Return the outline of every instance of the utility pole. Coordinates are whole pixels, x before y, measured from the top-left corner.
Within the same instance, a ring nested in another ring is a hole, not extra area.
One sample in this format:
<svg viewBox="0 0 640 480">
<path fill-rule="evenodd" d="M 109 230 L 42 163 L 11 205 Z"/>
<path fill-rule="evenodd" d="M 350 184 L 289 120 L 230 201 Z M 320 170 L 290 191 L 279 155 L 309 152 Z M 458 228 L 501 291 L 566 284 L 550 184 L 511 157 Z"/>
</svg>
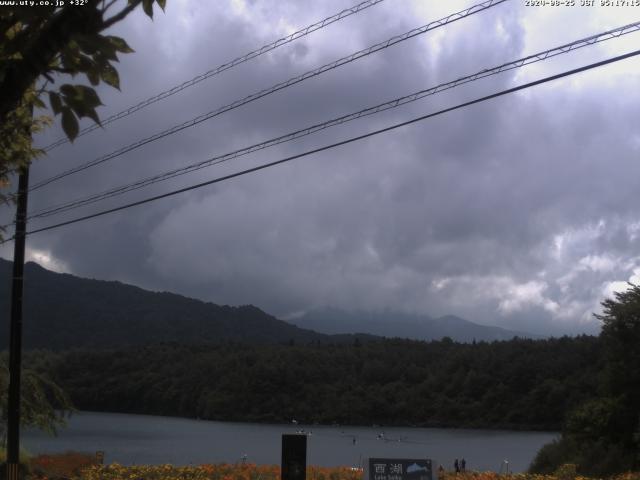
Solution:
<svg viewBox="0 0 640 480">
<path fill-rule="evenodd" d="M 7 480 L 19 480 L 20 474 L 19 446 L 20 432 L 20 411 L 22 327 L 23 274 L 24 266 L 26 226 L 29 168 L 28 164 L 20 169 L 17 200 L 14 248 L 10 329 L 10 341 L 8 409 L 7 440 Z"/>
</svg>

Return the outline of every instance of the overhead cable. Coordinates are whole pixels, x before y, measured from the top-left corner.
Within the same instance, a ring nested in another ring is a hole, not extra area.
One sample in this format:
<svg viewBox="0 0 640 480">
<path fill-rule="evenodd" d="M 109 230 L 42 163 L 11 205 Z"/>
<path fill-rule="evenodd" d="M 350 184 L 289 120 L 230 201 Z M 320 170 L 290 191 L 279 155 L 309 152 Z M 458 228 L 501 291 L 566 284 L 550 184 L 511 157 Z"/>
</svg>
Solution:
<svg viewBox="0 0 640 480">
<path fill-rule="evenodd" d="M 374 53 L 406 40 L 488 9 L 510 0 L 487 0 L 479 4 L 474 5 L 464 10 L 452 14 L 423 26 L 411 30 L 403 34 L 398 35 L 342 58 L 279 83 L 209 112 L 153 135 L 138 141 L 95 159 L 89 162 L 43 180 L 33 185 L 29 191 L 38 189 L 53 182 L 120 156 L 137 148 L 201 123 L 212 118 L 286 88 Z"/>
<path fill-rule="evenodd" d="M 159 101 L 174 95 L 179 92 L 243 63 L 265 54 L 336 22 L 366 9 L 385 0 L 368 0 L 343 10 L 335 14 L 266 45 L 234 59 L 228 63 L 222 64 L 208 71 L 180 84 L 140 102 L 101 121 L 101 125 L 95 124 L 82 129 L 76 138 L 127 116 Z M 64 137 L 43 148 L 46 152 L 70 141 Z"/>
<path fill-rule="evenodd" d="M 487 69 L 423 90 L 317 124 L 230 152 L 210 158 L 200 162 L 168 171 L 95 194 L 39 210 L 30 214 L 28 219 L 41 218 L 61 213 L 106 199 L 124 194 L 150 185 L 234 159 L 269 147 L 297 139 L 331 127 L 339 125 L 361 118 L 398 107 L 441 92 L 484 78 L 535 63 L 587 46 L 640 30 L 640 22 L 637 22 L 594 35 Z"/>
<path fill-rule="evenodd" d="M 640 49 L 631 52 L 560 73 L 504 90 L 425 115 L 418 117 L 361 135 L 310 150 L 275 161 L 216 178 L 210 180 L 130 203 L 40 228 L 28 231 L 27 235 L 46 231 L 88 220 L 155 201 L 228 180 L 314 154 L 368 138 L 453 111 L 535 86 L 623 60 L 629 58 L 640 55 Z M 0 243 L 5 243 L 13 239 L 12 237 Z"/>
</svg>

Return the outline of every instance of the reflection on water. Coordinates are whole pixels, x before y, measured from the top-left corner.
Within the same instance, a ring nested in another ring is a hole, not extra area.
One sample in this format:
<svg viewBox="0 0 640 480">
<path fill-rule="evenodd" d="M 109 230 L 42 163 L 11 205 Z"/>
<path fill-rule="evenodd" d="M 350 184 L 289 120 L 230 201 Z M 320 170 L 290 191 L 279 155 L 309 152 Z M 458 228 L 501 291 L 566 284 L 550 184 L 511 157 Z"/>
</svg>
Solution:
<svg viewBox="0 0 640 480">
<path fill-rule="evenodd" d="M 329 426 L 279 425 L 215 422 L 156 416 L 82 412 L 74 415 L 69 421 L 68 427 L 60 431 L 58 437 L 53 438 L 35 430 L 23 433 L 23 443 L 31 453 L 58 452 L 70 450 L 92 452 L 105 450 L 105 463 L 117 462 L 123 464 L 156 464 L 169 463 L 177 465 L 226 462 L 239 462 L 245 454 L 249 462 L 260 464 L 279 464 L 281 452 L 281 434 L 302 431 L 308 434 L 308 464 L 324 466 L 357 465 L 369 457 L 429 458 L 451 470 L 455 459 L 465 457 L 468 469 L 499 471 L 504 460 L 508 459 L 510 471 L 525 471 L 539 447 L 557 437 L 554 433 L 479 430 Z"/>
</svg>

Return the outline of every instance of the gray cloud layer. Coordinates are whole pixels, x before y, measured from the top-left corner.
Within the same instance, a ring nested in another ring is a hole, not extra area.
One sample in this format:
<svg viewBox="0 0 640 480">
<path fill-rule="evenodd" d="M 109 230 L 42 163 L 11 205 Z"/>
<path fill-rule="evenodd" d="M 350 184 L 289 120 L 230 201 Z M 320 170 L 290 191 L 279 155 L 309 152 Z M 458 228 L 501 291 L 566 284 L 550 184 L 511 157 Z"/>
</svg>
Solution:
<svg viewBox="0 0 640 480">
<path fill-rule="evenodd" d="M 432 314 L 454 313 L 479 322 L 545 333 L 596 331 L 591 314 L 602 299 L 630 280 L 640 281 L 640 213 L 637 206 L 640 140 L 636 117 L 638 60 L 631 60 L 623 66 L 594 72 L 473 107 L 265 171 L 121 213 L 29 237 L 31 256 L 79 275 L 122 280 L 155 289 L 175 291 L 220 303 L 252 303 L 282 317 L 320 305 L 362 309 L 391 309 Z M 616 26 L 613 13 L 534 11 L 512 1 L 270 96 L 96 168 L 34 192 L 31 206 L 39 208 L 186 164 L 399 96 Z M 347 6 L 350 2 L 191 2 L 175 0 L 152 24 L 140 14 L 127 20 L 117 29 L 137 51 L 121 62 L 123 93 L 103 90 L 106 115 Z M 464 2 L 429 3 L 389 0 L 365 12 L 208 81 L 52 153 L 32 169 L 37 180 L 404 31 L 471 4 Z M 521 82 L 624 51 L 629 41 L 622 39 L 519 71 L 502 74 L 422 101 L 242 159 L 167 182 L 125 197 L 135 199 L 299 152 L 493 92 Z M 41 141 L 45 144 L 61 134 L 56 130 Z"/>
</svg>

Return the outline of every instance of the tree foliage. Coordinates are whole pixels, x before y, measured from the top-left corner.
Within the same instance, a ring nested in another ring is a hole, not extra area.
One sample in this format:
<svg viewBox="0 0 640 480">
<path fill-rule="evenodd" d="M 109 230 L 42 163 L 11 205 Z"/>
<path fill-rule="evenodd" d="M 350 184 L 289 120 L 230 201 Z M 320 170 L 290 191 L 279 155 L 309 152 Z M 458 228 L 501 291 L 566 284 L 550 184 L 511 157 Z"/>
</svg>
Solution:
<svg viewBox="0 0 640 480">
<path fill-rule="evenodd" d="M 607 388 L 611 396 L 619 399 L 624 409 L 628 409 L 630 414 L 638 415 L 640 411 L 640 285 L 629 284 L 629 288 L 625 291 L 615 293 L 615 300 L 609 298 L 603 302 L 603 315 L 595 315 L 603 323 L 601 335 L 606 349 L 607 369 Z"/>
<path fill-rule="evenodd" d="M 35 427 L 53 434 L 58 427 L 65 426 L 65 416 L 75 410 L 67 394 L 44 373 L 29 369 L 24 369 L 22 373 L 20 405 L 20 416 L 21 424 L 26 427 Z M 4 445 L 6 438 L 6 428 L 8 416 L 8 397 L 9 371 L 6 360 L 6 355 L 1 355 L 0 360 L 0 444 Z"/>
<path fill-rule="evenodd" d="M 33 108 L 46 109 L 43 97 L 47 99 L 54 116 L 60 117 L 63 130 L 71 141 L 78 135 L 79 120 L 85 117 L 100 123 L 96 108 L 103 104 L 93 87 L 102 82 L 119 89 L 120 85 L 118 73 L 113 64 L 118 61 L 118 54 L 133 52 L 124 39 L 102 33 L 125 17 L 140 5 L 148 16 L 152 18 L 154 2 L 164 9 L 166 0 L 130 0 L 122 4 L 116 1 L 88 0 L 82 5 L 74 5 L 72 1 L 58 7 L 51 1 L 49 6 L 35 5 L 4 7 L 0 9 L 0 117 L 0 188 L 8 186 L 11 172 L 27 165 L 43 152 L 32 145 L 31 136 L 51 124 L 51 118 L 44 116 L 34 116 Z M 21 397 L 21 420 L 23 424 L 51 431 L 63 423 L 65 410 L 72 408 L 69 399 L 59 386 L 44 376 L 31 370 L 24 370 Z M 0 435 L 4 436 L 7 413 L 8 371 L 4 360 L 0 358 Z M 66 83 L 68 77 L 74 78 L 81 74 L 90 85 Z M 0 202 L 10 198 L 0 193 Z"/>
<path fill-rule="evenodd" d="M 96 110 L 102 103 L 93 87 L 103 82 L 116 88 L 120 87 L 118 72 L 114 65 L 118 60 L 118 54 L 134 52 L 124 39 L 101 33 L 121 20 L 140 5 L 148 16 L 152 18 L 154 2 L 164 9 L 166 0 L 129 0 L 125 5 L 115 1 L 89 0 L 83 5 L 73 5 L 71 1 L 62 6 L 55 6 L 53 1 L 50 6 L 25 6 L 3 7 L 0 11 L 0 117 L 0 185 L 7 186 L 9 172 L 26 164 L 43 152 L 31 146 L 31 134 L 50 124 L 46 117 L 31 115 L 34 108 L 46 109 L 45 98 L 54 116 L 59 116 L 63 130 L 71 141 L 78 135 L 79 119 L 87 117 L 98 124 L 100 120 Z M 90 85 L 66 83 L 68 77 L 73 78 L 82 75 Z"/>
<path fill-rule="evenodd" d="M 604 366 L 600 382 L 598 395 L 582 403 L 570 412 L 565 422 L 561 439 L 542 448 L 532 466 L 532 471 L 540 473 L 550 473 L 562 463 L 576 463 L 580 473 L 602 476 L 640 468 L 640 285 L 629 284 L 627 291 L 615 292 L 615 298 L 602 301 L 603 313 L 595 316 L 603 323 L 600 339 L 602 344 Z"/>
</svg>

